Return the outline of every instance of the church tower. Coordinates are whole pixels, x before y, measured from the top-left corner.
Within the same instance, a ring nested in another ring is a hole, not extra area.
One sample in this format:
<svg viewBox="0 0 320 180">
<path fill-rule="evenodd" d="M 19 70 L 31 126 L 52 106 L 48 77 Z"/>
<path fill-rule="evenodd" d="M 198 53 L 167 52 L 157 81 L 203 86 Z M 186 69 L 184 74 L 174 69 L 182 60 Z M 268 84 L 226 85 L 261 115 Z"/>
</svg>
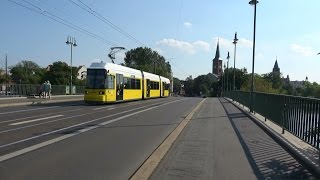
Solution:
<svg viewBox="0 0 320 180">
<path fill-rule="evenodd" d="M 277 57 L 274 65 L 273 70 L 272 72 L 276 74 L 280 74 L 280 69 L 277 62 Z"/>
<path fill-rule="evenodd" d="M 222 59 L 220 59 L 219 41 L 219 38 L 218 41 L 216 51 L 215 57 L 212 61 L 212 74 L 214 74 L 218 76 L 219 76 L 223 73 L 222 70 Z"/>
</svg>

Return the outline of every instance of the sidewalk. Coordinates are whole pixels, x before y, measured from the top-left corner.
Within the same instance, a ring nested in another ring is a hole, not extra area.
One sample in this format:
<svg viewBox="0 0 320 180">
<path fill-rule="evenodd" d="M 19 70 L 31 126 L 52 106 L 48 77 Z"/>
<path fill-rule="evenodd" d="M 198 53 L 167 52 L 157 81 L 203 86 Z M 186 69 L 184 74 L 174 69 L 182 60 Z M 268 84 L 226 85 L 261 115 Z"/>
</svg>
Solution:
<svg viewBox="0 0 320 180">
<path fill-rule="evenodd" d="M 205 102 L 186 127 L 153 173 L 150 179 L 315 179 L 308 170 L 307 170 L 285 150 L 278 144 L 258 126 L 245 114 L 232 104 L 224 99 L 212 98 L 207 98 Z"/>
<path fill-rule="evenodd" d="M 46 99 L 35 97 L 16 97 L 0 98 L 0 107 L 8 107 L 26 105 L 31 105 L 44 104 L 53 103 L 64 102 L 79 101 L 83 100 L 83 95 L 55 95 L 57 96 L 52 96 L 51 99 Z"/>
</svg>

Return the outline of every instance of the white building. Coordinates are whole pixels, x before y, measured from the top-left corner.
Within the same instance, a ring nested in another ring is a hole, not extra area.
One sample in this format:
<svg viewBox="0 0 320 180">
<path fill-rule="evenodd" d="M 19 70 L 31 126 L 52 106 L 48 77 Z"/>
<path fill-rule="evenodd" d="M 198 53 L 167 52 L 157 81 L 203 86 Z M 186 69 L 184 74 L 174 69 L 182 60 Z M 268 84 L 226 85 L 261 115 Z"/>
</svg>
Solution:
<svg viewBox="0 0 320 180">
<path fill-rule="evenodd" d="M 299 81 L 295 80 L 297 81 L 290 81 L 290 85 L 294 88 L 292 89 L 301 88 L 304 86 L 305 82 L 306 81 Z"/>
<path fill-rule="evenodd" d="M 86 69 L 85 65 L 80 66 L 78 68 L 77 79 L 84 80 L 82 79 L 86 79 L 87 73 L 87 67 Z"/>
</svg>

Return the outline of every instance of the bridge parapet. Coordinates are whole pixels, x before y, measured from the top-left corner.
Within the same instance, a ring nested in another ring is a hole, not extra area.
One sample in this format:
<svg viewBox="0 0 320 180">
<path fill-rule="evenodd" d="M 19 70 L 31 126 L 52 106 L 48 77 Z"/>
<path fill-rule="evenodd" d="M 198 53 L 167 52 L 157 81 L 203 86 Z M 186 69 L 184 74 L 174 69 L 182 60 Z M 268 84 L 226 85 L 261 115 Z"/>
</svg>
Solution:
<svg viewBox="0 0 320 180">
<path fill-rule="evenodd" d="M 320 150 L 320 99 L 302 97 L 285 95 L 273 94 L 254 92 L 253 95 L 253 111 L 256 112 L 275 123 L 283 128 L 283 134 L 285 129 L 302 140 L 316 148 Z M 250 92 L 238 91 L 228 91 L 230 92 L 225 92 L 225 96 L 238 102 L 247 107 L 251 106 L 250 105 Z"/>
</svg>

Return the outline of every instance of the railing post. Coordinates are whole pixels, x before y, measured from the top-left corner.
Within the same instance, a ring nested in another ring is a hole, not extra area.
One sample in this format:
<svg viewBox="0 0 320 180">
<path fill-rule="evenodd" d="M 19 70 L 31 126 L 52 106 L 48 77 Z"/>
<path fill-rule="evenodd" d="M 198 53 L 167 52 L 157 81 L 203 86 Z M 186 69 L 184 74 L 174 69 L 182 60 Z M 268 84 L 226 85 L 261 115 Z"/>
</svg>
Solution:
<svg viewBox="0 0 320 180">
<path fill-rule="evenodd" d="M 282 117 L 282 134 L 286 133 L 285 132 L 285 116 L 286 106 L 285 102 L 283 106 Z"/>
</svg>

